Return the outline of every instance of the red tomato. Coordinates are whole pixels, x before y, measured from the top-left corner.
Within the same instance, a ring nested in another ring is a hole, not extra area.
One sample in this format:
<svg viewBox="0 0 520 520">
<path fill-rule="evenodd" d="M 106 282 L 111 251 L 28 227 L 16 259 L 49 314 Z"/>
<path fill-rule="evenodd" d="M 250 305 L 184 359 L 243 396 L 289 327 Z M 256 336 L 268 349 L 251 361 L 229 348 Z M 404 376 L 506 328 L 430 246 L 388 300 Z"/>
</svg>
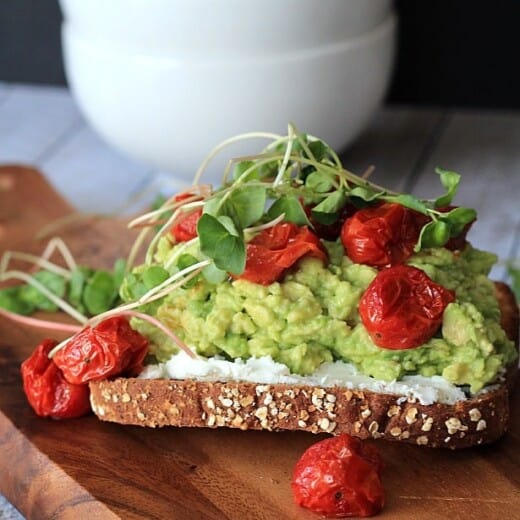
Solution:
<svg viewBox="0 0 520 520">
<path fill-rule="evenodd" d="M 197 223 L 203 212 L 202 208 L 197 208 L 180 216 L 175 225 L 171 228 L 170 232 L 176 242 L 189 241 L 197 236 Z M 196 196 L 195 194 L 187 192 L 188 193 L 182 193 L 174 197 L 175 202 L 179 202 Z M 198 196 L 196 200 L 201 200 Z"/>
<path fill-rule="evenodd" d="M 385 203 L 376 207 L 366 208 L 358 211 L 351 217 L 346 220 L 341 231 L 341 239 L 347 255 L 355 262 L 380 268 L 401 263 L 411 256 L 414 247 L 418 240 L 421 228 L 427 222 L 428 217 L 395 203 Z"/>
<path fill-rule="evenodd" d="M 267 285 L 281 279 L 285 272 L 303 257 L 308 255 L 321 259 L 324 263 L 327 259 L 327 255 L 319 239 L 307 226 L 299 227 L 293 223 L 284 222 L 264 230 L 253 238 L 247 245 L 246 267 L 243 273 L 236 278 L 245 279 L 260 284 Z"/>
<path fill-rule="evenodd" d="M 174 238 L 176 242 L 189 241 L 197 236 L 197 225 L 198 221 L 202 214 L 202 209 L 198 208 L 189 213 L 180 217 L 180 220 L 171 228 L 170 233 Z"/>
<path fill-rule="evenodd" d="M 424 271 L 407 265 L 400 265 L 381 270 L 360 299 L 359 312 L 362 321 L 374 343 L 380 347 L 391 349 L 407 349 L 420 346 L 433 336 L 441 324 L 444 311 L 447 305 L 455 299 L 454 293 L 431 280 Z"/>
<path fill-rule="evenodd" d="M 69 383 L 64 377 L 62 372 L 48 356 L 49 352 L 58 344 L 55 340 L 47 339 L 42 342 L 28 359 L 22 363 L 21 369 L 24 391 L 29 403 L 37 415 L 58 419 L 79 417 L 90 413 L 89 390 L 87 385 L 78 385 Z"/>
<path fill-rule="evenodd" d="M 291 485 L 296 503 L 315 512 L 323 514 L 328 517 L 370 516 L 379 512 L 384 504 L 384 492 L 381 481 L 382 463 L 380 456 L 373 446 L 364 443 L 359 439 L 344 434 L 317 442 L 306 450 L 295 466 Z"/>
<path fill-rule="evenodd" d="M 119 315 L 105 320 L 94 327 L 86 327 L 75 336 L 60 350 L 54 356 L 53 361 L 62 371 L 68 382 L 79 384 L 104 379 L 121 374 L 130 375 L 137 375 L 142 369 L 144 358 L 148 351 L 148 342 L 146 338 L 131 328 L 127 319 Z"/>
<path fill-rule="evenodd" d="M 331 224 L 322 224 L 316 221 L 312 214 L 312 206 L 305 206 L 305 212 L 310 221 L 315 232 L 320 238 L 331 241 L 335 241 L 340 235 L 342 227 L 346 219 L 353 215 L 357 210 L 355 206 L 351 204 L 346 204 L 344 208 L 341 210 L 340 215 L 337 221 Z"/>
</svg>

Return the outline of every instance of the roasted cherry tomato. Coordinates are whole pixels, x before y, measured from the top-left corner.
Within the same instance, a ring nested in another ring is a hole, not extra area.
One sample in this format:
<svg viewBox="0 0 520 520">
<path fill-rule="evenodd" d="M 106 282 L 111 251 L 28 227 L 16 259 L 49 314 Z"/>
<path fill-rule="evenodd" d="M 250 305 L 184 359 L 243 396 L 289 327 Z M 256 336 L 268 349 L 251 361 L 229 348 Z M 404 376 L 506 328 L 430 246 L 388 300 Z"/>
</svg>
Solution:
<svg viewBox="0 0 520 520">
<path fill-rule="evenodd" d="M 293 223 L 284 222 L 264 230 L 253 238 L 247 245 L 247 253 L 245 270 L 238 278 L 245 279 L 255 283 L 267 285 L 281 279 L 287 270 L 303 257 L 308 255 L 327 261 L 327 255 L 318 237 L 305 226 L 299 227 Z"/>
<path fill-rule="evenodd" d="M 28 359 L 22 363 L 21 369 L 24 391 L 29 403 L 37 415 L 59 419 L 79 417 L 90 413 L 89 392 L 88 386 L 72 384 L 65 379 L 62 372 L 48 356 L 49 352 L 57 345 L 56 341 L 48 339 L 42 342 Z"/>
<path fill-rule="evenodd" d="M 197 236 L 197 225 L 198 221 L 202 214 L 202 209 L 198 208 L 189 213 L 184 216 L 180 217 L 180 219 L 171 229 L 171 234 L 174 238 L 176 242 L 189 241 Z"/>
<path fill-rule="evenodd" d="M 380 511 L 384 504 L 384 492 L 381 481 L 382 463 L 380 456 L 374 447 L 346 434 L 326 439 L 315 444 L 306 450 L 295 466 L 291 485 L 295 501 L 299 505 L 329 517 L 348 517 L 352 516 L 363 517 L 374 515 Z"/>
<path fill-rule="evenodd" d="M 179 218 L 175 225 L 171 228 L 170 232 L 176 242 L 189 241 L 197 236 L 197 223 L 203 212 L 202 208 L 197 208 L 179 217 Z M 195 196 L 191 193 L 185 193 L 175 196 L 174 201 L 178 202 Z"/>
<path fill-rule="evenodd" d="M 363 323 L 374 343 L 380 347 L 391 349 L 408 349 L 422 345 L 433 336 L 441 324 L 445 307 L 455 299 L 454 293 L 431 280 L 424 271 L 407 265 L 400 265 L 381 270 L 364 293 L 359 304 L 359 313 Z"/>
<path fill-rule="evenodd" d="M 104 379 L 117 375 L 136 375 L 142 370 L 144 358 L 148 351 L 148 341 L 144 336 L 131 328 L 127 319 L 119 315 L 105 320 L 94 327 L 86 327 L 76 335 L 61 349 L 54 355 L 53 360 L 62 371 L 68 382 L 79 384 Z"/>
<path fill-rule="evenodd" d="M 312 213 L 312 206 L 305 206 L 305 212 L 315 232 L 320 238 L 331 241 L 335 241 L 340 235 L 342 227 L 346 219 L 352 216 L 358 209 L 352 204 L 346 204 L 340 212 L 338 219 L 333 224 L 323 224 L 318 222 L 314 217 Z"/>
<path fill-rule="evenodd" d="M 418 240 L 421 228 L 428 221 L 428 217 L 396 203 L 385 203 L 378 206 L 363 209 L 358 211 L 351 217 L 346 220 L 341 231 L 341 239 L 347 255 L 355 262 L 381 268 L 402 263 L 413 254 L 414 247 Z"/>
</svg>

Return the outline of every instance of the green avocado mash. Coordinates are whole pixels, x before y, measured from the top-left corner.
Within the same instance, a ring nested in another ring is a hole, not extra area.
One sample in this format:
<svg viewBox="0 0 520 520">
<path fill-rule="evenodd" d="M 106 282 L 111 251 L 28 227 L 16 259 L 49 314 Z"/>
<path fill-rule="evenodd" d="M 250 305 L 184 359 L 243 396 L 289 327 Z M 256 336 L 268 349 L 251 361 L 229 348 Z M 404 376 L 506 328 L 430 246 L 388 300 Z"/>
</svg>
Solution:
<svg viewBox="0 0 520 520">
<path fill-rule="evenodd" d="M 354 263 L 344 255 L 341 243 L 326 242 L 331 262 L 325 267 L 318 259 L 306 258 L 282 282 L 264 286 L 241 280 L 212 284 L 203 278 L 171 293 L 158 305 L 153 303 L 146 310 L 157 317 L 203 356 L 221 355 L 230 358 L 242 358 L 268 356 L 287 365 L 293 373 L 310 374 L 322 363 L 338 359 L 352 363 L 363 373 L 382 380 L 397 380 L 408 374 L 419 374 L 425 376 L 441 375 L 454 384 L 468 386 L 474 393 L 496 379 L 503 367 L 515 359 L 516 351 L 499 324 L 500 313 L 494 293 L 494 286 L 486 276 L 496 259 L 495 255 L 477 250 L 468 245 L 462 253 L 455 253 L 443 248 L 426 249 L 412 256 L 407 263 L 423 270 L 435 281 L 456 292 L 456 300 L 446 308 L 441 332 L 420 347 L 404 350 L 388 350 L 374 345 L 360 320 L 357 308 L 360 297 L 378 272 L 373 267 Z M 177 350 L 174 345 L 150 325 L 136 320 L 135 326 L 152 339 L 152 354 L 160 361 L 165 361 Z M 180 246 L 171 246 L 167 238 L 162 238 L 157 253 L 157 263 L 172 270 L 168 261 Z M 122 298 L 129 290 L 123 283 Z M 197 256 L 198 250 L 183 251 Z"/>
</svg>

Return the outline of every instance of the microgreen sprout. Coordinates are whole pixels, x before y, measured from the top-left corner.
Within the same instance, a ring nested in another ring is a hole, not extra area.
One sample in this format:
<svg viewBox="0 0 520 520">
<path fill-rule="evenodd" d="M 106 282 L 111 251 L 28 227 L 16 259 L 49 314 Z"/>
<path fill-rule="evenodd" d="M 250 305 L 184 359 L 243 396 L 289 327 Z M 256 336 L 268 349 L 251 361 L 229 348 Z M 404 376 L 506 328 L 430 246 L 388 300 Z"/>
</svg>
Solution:
<svg viewBox="0 0 520 520">
<path fill-rule="evenodd" d="M 41 268 L 68 279 L 71 277 L 72 271 L 64 268 L 49 261 L 42 255 L 41 257 L 27 253 L 12 251 L 7 251 L 2 258 L 0 269 L 0 273 L 4 274 L 7 273 L 7 268 L 11 260 L 18 260 L 28 262 L 33 264 L 35 268 Z"/>
<path fill-rule="evenodd" d="M 9 251 L 4 254 L 0 263 L 0 282 L 11 280 L 22 281 L 37 291 L 32 298 L 36 306 L 44 310 L 54 310 L 54 306 L 64 311 L 78 322 L 84 324 L 89 319 L 63 299 L 64 286 L 63 279 L 70 279 L 73 272 L 51 262 L 47 259 L 51 256 L 55 249 L 59 250 L 71 268 L 76 265 L 68 249 L 62 241 L 58 239 L 50 242 L 41 257 L 26 253 Z M 39 268 L 47 270 L 33 275 L 17 269 L 9 269 L 10 260 L 21 260 L 30 263 Z M 31 293 L 26 289 L 22 296 L 29 304 L 27 294 Z M 50 288 L 57 289 L 54 291 Z"/>
<path fill-rule="evenodd" d="M 69 304 L 46 287 L 43 283 L 39 282 L 37 278 L 22 271 L 14 270 L 10 271 L 5 271 L 0 277 L 0 282 L 11 279 L 22 281 L 35 288 L 39 293 L 45 297 L 59 308 L 68 314 L 80 323 L 86 323 L 88 319 Z"/>
<path fill-rule="evenodd" d="M 62 239 L 58 237 L 52 237 L 49 241 L 42 254 L 40 258 L 43 260 L 48 260 L 52 256 L 55 251 L 58 251 L 61 255 L 69 270 L 72 272 L 77 269 L 77 265 L 75 260 L 70 250 Z"/>
<path fill-rule="evenodd" d="M 40 256 L 33 255 L 28 253 L 13 251 L 6 251 L 3 255 L 0 261 L 0 275 L 7 270 L 11 260 L 19 260 L 31 263 L 34 268 L 43 268 L 65 277 L 70 277 L 71 273 L 78 267 L 70 251 L 62 239 L 58 237 L 53 237 L 48 243 Z M 68 267 L 68 270 L 56 264 L 50 262 L 49 260 L 56 250 L 59 252 Z"/>
<path fill-rule="evenodd" d="M 442 185 L 447 191 L 435 200 L 423 200 L 411 195 L 394 192 L 368 180 L 373 167 L 360 177 L 344 169 L 338 156 L 328 145 L 316 137 L 301 133 L 294 125 L 289 125 L 287 136 L 265 133 L 249 133 L 229 139 L 216 146 L 204 161 L 195 176 L 195 183 L 199 182 L 210 161 L 226 147 L 243 139 L 266 138 L 272 140 L 260 154 L 231 159 L 225 169 L 222 186 L 212 194 L 207 194 L 197 202 L 205 208 L 197 226 L 199 247 L 202 254 L 202 261 L 209 259 L 222 271 L 239 274 L 245 265 L 245 240 L 252 235 L 244 232 L 249 227 L 270 226 L 269 222 L 277 223 L 280 216 L 299 225 L 310 224 L 304 205 L 312 206 L 312 215 L 319 224 L 332 224 L 338 219 L 342 209 L 349 201 L 357 207 L 382 201 L 398 203 L 425 215 L 429 218 L 423 228 L 415 250 L 444 245 L 451 237 L 456 236 L 475 218 L 474 210 L 463 208 L 444 209 L 453 201 L 461 177 L 455 172 L 437 169 Z M 184 204 L 187 212 L 191 207 L 184 201 L 152 241 L 147 254 L 147 263 L 152 262 L 158 240 L 178 219 Z M 230 182 L 231 167 L 238 173 Z M 167 266 L 172 267 L 173 259 Z"/>
<path fill-rule="evenodd" d="M 195 175 L 193 183 L 194 185 L 198 185 L 202 176 L 212 159 L 220 153 L 225 148 L 237 142 L 238 142 L 250 139 L 270 139 L 277 142 L 284 138 L 280 135 L 267 132 L 252 132 L 238 135 L 227 139 L 218 144 L 208 155 L 201 164 Z"/>
<path fill-rule="evenodd" d="M 260 225 L 250 227 L 245 229 L 244 232 L 249 235 L 252 235 L 274 226 L 278 224 L 284 220 L 286 214 L 282 213 L 270 221 Z"/>
<path fill-rule="evenodd" d="M 112 316 L 117 315 L 124 311 L 132 310 L 141 307 L 146 304 L 151 303 L 162 298 L 168 294 L 174 291 L 201 273 L 204 268 L 212 262 L 208 260 L 192 265 L 177 273 L 171 276 L 163 283 L 147 292 L 138 298 L 130 302 L 113 308 L 96 316 L 96 320 L 105 319 Z"/>
<path fill-rule="evenodd" d="M 295 137 L 294 127 L 291 124 L 289 127 L 289 138 L 283 158 L 281 165 L 280 165 L 278 173 L 273 183 L 273 187 L 275 187 L 282 182 L 283 178 L 286 174 L 290 159 Z"/>
<path fill-rule="evenodd" d="M 177 262 L 180 256 L 188 249 L 192 246 L 198 243 L 198 237 L 197 237 L 180 244 L 165 262 L 164 266 L 167 271 L 173 268 Z"/>
<path fill-rule="evenodd" d="M 0 282 L 14 280 L 26 282 L 22 285 L 14 285 L 0 290 L 0 307 L 8 312 L 26 316 L 38 310 L 53 312 L 60 309 L 84 326 L 91 316 L 109 309 L 117 303 L 119 286 L 124 274 L 124 263 L 120 260 L 115 263 L 113 272 L 92 269 L 78 266 L 70 251 L 61 239 L 55 237 L 47 245 L 41 256 L 24 253 L 6 251 L 0 263 Z M 8 269 L 12 260 L 29 262 L 32 267 L 27 272 L 16 269 Z M 61 254 L 66 267 L 54 263 L 49 260 L 56 250 Z M 25 321 L 27 324 L 49 328 L 49 324 L 42 320 L 35 319 Z"/>
</svg>

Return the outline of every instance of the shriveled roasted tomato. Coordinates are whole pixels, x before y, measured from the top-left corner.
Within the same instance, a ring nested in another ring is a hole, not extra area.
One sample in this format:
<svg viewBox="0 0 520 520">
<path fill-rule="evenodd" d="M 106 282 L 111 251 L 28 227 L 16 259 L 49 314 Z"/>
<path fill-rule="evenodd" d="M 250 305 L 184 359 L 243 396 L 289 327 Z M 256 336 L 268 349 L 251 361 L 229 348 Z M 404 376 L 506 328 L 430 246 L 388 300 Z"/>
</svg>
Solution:
<svg viewBox="0 0 520 520">
<path fill-rule="evenodd" d="M 306 206 L 305 209 L 306 214 L 310 221 L 315 232 L 320 238 L 331 241 L 335 241 L 340 235 L 342 227 L 346 219 L 352 216 L 358 209 L 352 204 L 346 204 L 341 211 L 338 220 L 331 224 L 324 224 L 317 222 L 312 213 L 312 206 Z"/>
<path fill-rule="evenodd" d="M 24 391 L 29 403 L 37 415 L 59 419 L 79 417 L 90 413 L 89 392 L 88 386 L 84 384 L 80 385 L 72 384 L 65 379 L 62 372 L 48 356 L 49 352 L 59 343 L 48 338 L 42 342 L 28 359 L 22 363 L 21 369 Z"/>
<path fill-rule="evenodd" d="M 285 272 L 304 256 L 309 255 L 327 262 L 327 255 L 318 237 L 305 226 L 299 227 L 293 223 L 284 222 L 264 230 L 254 237 L 247 245 L 247 253 L 245 271 L 236 278 L 245 279 L 260 284 L 267 285 L 281 279 Z"/>
<path fill-rule="evenodd" d="M 76 335 L 62 348 L 54 355 L 53 360 L 62 371 L 68 382 L 79 384 L 102 379 L 117 375 L 137 375 L 142 369 L 144 358 L 148 351 L 148 340 L 138 332 L 131 328 L 127 319 L 119 316 L 106 319 L 94 327 L 86 327 Z"/>
<path fill-rule="evenodd" d="M 170 231 L 176 242 L 189 241 L 197 236 L 197 225 L 198 221 L 202 214 L 202 209 L 198 208 L 191 212 L 180 218 L 180 220 L 172 227 Z"/>
<path fill-rule="evenodd" d="M 432 337 L 442 323 L 443 314 L 447 305 L 455 299 L 454 293 L 430 279 L 424 271 L 407 265 L 399 265 L 381 270 L 364 293 L 359 304 L 359 313 L 363 323 L 374 343 L 380 347 L 391 349 L 408 349 L 422 345 Z"/>
<path fill-rule="evenodd" d="M 379 455 L 374 447 L 346 434 L 326 439 L 315 444 L 306 450 L 295 466 L 291 485 L 296 503 L 315 512 L 323 514 L 328 517 L 348 517 L 352 516 L 363 517 L 374 515 L 380 511 L 384 504 L 384 492 L 381 480 L 381 475 L 383 464 Z"/>
<path fill-rule="evenodd" d="M 202 208 L 197 208 L 179 217 L 177 223 L 171 228 L 170 232 L 176 242 L 189 241 L 197 236 L 197 223 L 203 212 Z M 184 193 L 173 198 L 177 202 L 187 199 L 194 196 L 192 193 Z"/>
<path fill-rule="evenodd" d="M 381 268 L 402 263 L 413 253 L 413 249 L 418 240 L 422 226 L 428 221 L 428 217 L 396 203 L 385 203 L 379 206 L 362 209 L 358 211 L 351 217 L 346 220 L 341 231 L 341 239 L 347 255 L 355 262 Z"/>
</svg>

